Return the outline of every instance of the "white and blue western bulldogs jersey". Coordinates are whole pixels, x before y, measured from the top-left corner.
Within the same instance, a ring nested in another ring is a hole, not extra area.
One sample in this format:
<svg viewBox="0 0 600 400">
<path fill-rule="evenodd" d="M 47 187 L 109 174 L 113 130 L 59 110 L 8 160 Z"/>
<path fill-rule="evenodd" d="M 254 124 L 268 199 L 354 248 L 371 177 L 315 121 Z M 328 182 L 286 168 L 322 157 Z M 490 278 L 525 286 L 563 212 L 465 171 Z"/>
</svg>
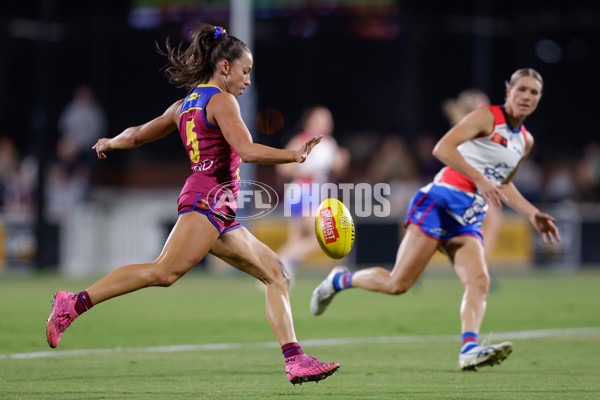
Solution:
<svg viewBox="0 0 600 400">
<path fill-rule="evenodd" d="M 502 106 L 489 106 L 494 116 L 494 125 L 492 131 L 486 135 L 479 136 L 458 146 L 458 150 L 467 162 L 495 183 L 500 184 L 510 175 L 524 156 L 526 144 L 527 132 L 523 124 L 517 128 L 511 127 L 508 123 Z M 449 184 L 472 193 L 476 192 L 476 186 L 472 180 L 449 167 L 444 167 L 436 176 L 433 182 Z"/>
<path fill-rule="evenodd" d="M 420 189 L 410 202 L 404 225 L 413 224 L 428 236 L 444 242 L 456 236 L 471 235 L 483 242 L 483 234 L 481 227 L 488 205 L 478 191 L 473 180 L 446 166 L 436 176 L 433 182 Z M 524 155 L 526 144 L 527 131 L 523 125 L 515 129 L 508 124 L 502 106 L 490 106 L 494 119 L 494 125 L 491 132 L 468 141 L 459 146 L 458 150 L 467 162 L 495 183 L 500 184 L 512 173 Z"/>
</svg>

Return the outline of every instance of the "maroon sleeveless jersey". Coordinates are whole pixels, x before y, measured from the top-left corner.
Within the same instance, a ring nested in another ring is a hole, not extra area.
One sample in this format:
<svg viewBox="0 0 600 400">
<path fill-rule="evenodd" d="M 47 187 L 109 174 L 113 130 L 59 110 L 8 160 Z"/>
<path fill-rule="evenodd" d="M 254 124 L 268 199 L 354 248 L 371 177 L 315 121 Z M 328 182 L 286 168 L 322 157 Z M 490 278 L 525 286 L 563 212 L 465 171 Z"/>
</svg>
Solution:
<svg viewBox="0 0 600 400">
<path fill-rule="evenodd" d="M 225 139 L 220 129 L 206 121 L 205 107 L 212 96 L 223 91 L 214 85 L 199 85 L 196 89 L 185 98 L 181 108 L 178 125 L 180 136 L 191 163 L 192 174 L 187 180 L 181 192 L 179 200 L 180 214 L 184 203 L 190 204 L 190 198 L 194 202 L 193 207 L 200 196 L 220 208 L 225 207 L 229 209 L 225 214 L 231 219 L 235 218 L 236 205 L 240 181 L 239 175 L 240 157 Z"/>
</svg>

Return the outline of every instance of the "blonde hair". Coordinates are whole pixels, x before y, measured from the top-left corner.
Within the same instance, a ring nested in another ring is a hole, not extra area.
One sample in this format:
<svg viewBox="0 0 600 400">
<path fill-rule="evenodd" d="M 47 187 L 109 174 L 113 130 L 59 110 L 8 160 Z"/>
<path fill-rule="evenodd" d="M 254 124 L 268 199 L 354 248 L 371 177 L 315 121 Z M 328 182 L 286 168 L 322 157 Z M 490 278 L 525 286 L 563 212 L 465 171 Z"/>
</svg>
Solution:
<svg viewBox="0 0 600 400">
<path fill-rule="evenodd" d="M 515 71 L 511 76 L 510 80 L 505 82 L 506 86 L 512 88 L 521 77 L 528 76 L 532 77 L 536 79 L 544 86 L 544 82 L 542 77 L 540 73 L 535 70 L 531 68 L 523 68 Z"/>
<path fill-rule="evenodd" d="M 442 104 L 443 111 L 452 126 L 457 124 L 465 116 L 471 112 L 479 108 L 490 105 L 489 97 L 482 91 L 474 88 L 470 88 L 463 91 L 458 95 L 456 99 L 447 99 Z"/>
</svg>

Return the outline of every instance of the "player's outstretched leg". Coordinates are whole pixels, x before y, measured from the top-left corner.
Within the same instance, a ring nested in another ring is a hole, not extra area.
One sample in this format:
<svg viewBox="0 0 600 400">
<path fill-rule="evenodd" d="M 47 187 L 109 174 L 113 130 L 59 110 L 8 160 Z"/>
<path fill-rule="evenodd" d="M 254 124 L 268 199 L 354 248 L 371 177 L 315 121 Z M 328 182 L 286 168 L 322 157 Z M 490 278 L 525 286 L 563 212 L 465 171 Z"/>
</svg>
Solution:
<svg viewBox="0 0 600 400">
<path fill-rule="evenodd" d="M 319 315 L 323 313 L 339 290 L 335 288 L 334 280 L 336 277 L 351 272 L 344 266 L 339 266 L 332 269 L 328 276 L 316 287 L 312 294 L 310 306 L 311 313 L 314 315 Z"/>
<path fill-rule="evenodd" d="M 315 382 L 325 379 L 335 373 L 339 369 L 340 365 L 337 363 L 327 363 L 319 361 L 317 358 L 303 354 L 289 357 L 285 359 L 286 371 L 287 376 L 290 383 L 294 384 L 314 381 Z"/>
<path fill-rule="evenodd" d="M 480 367 L 487 366 L 493 366 L 502 362 L 509 356 L 513 348 L 513 344 L 510 342 L 504 342 L 499 344 L 486 346 L 478 345 L 473 347 L 463 354 L 459 354 L 459 367 L 463 370 L 476 370 Z"/>
<path fill-rule="evenodd" d="M 80 314 L 92 307 L 91 301 L 87 295 L 87 292 L 73 293 L 65 291 L 58 291 L 53 297 L 51 312 L 47 322 L 46 333 L 48 344 L 53 348 L 57 347 L 63 333 Z"/>
</svg>

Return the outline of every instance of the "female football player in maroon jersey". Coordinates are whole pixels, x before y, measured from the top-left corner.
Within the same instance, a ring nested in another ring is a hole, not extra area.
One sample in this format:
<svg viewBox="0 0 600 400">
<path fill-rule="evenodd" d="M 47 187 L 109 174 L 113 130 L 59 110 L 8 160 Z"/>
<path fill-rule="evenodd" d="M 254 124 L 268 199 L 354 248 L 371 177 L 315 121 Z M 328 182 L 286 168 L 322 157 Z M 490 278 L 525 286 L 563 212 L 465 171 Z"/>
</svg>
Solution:
<svg viewBox="0 0 600 400">
<path fill-rule="evenodd" d="M 191 44 L 185 48 L 180 47 L 172 48 L 168 42 L 164 53 L 172 64 L 166 71 L 171 83 L 188 91 L 188 95 L 169 106 L 163 114 L 142 125 L 128 128 L 114 138 L 102 138 L 93 146 L 99 158 L 104 160 L 107 152 L 118 149 L 131 149 L 164 137 L 170 133 L 178 130 L 191 163 L 192 173 L 185 184 L 178 201 L 179 217 L 161 253 L 156 260 L 150 263 L 127 265 L 116 269 L 84 291 L 77 293 L 60 291 L 55 294 L 46 330 L 48 343 L 53 348 L 57 347 L 63 332 L 84 311 L 108 299 L 150 286 L 170 286 L 191 269 L 210 252 L 234 267 L 255 277 L 266 285 L 267 318 L 284 354 L 287 377 L 293 384 L 324 379 L 339 369 L 338 363 L 325 363 L 304 354 L 296 339 L 288 293 L 288 280 L 276 254 L 235 220 L 236 200 L 240 183 L 238 170 L 240 162 L 277 164 L 288 163 L 302 163 L 322 138 L 309 137 L 295 150 L 273 148 L 255 143 L 241 116 L 237 99 L 251 83 L 250 79 L 253 63 L 252 53 L 242 41 L 230 35 L 221 27 L 204 25 L 193 32 Z"/>
</svg>

